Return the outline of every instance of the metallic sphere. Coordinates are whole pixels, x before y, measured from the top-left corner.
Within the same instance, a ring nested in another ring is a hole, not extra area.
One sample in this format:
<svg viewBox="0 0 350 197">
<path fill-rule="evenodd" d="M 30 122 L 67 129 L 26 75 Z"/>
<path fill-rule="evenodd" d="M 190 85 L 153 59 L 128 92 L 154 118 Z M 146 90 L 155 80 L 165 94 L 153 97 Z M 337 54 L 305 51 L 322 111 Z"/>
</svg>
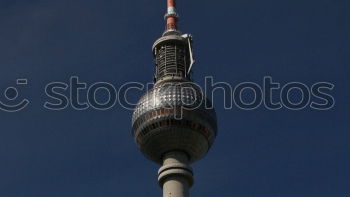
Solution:
<svg viewBox="0 0 350 197">
<path fill-rule="evenodd" d="M 132 132 L 138 146 L 145 156 L 151 160 L 158 163 L 162 163 L 162 157 L 167 153 L 173 151 L 181 151 L 186 153 L 191 163 L 201 159 L 207 153 L 215 139 L 217 132 L 216 114 L 210 101 L 204 97 L 199 87 L 190 82 L 170 81 L 156 83 L 155 87 L 144 95 L 140 100 L 133 114 L 132 127 Z"/>
</svg>

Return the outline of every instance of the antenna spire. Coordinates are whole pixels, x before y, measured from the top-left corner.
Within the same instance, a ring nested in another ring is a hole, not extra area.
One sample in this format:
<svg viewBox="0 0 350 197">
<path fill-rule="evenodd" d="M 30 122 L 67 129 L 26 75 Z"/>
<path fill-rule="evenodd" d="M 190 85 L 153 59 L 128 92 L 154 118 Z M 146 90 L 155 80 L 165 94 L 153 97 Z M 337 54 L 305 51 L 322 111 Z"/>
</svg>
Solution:
<svg viewBox="0 0 350 197">
<path fill-rule="evenodd" d="M 166 31 L 177 31 L 177 23 L 179 16 L 176 11 L 176 4 L 175 0 L 167 0 L 167 12 L 165 16 L 166 22 L 167 22 Z"/>
</svg>

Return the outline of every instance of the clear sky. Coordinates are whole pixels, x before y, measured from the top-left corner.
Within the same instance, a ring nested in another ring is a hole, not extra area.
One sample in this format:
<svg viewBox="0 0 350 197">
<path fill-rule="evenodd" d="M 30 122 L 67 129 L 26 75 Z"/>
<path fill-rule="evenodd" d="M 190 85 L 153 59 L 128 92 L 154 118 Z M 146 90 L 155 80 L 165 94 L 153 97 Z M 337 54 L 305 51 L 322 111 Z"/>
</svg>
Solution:
<svg viewBox="0 0 350 197">
<path fill-rule="evenodd" d="M 14 113 L 0 112 L 0 197 L 94 197 L 161 196 L 161 191 L 157 183 L 157 171 L 159 166 L 145 159 L 137 149 L 131 135 L 131 111 L 118 106 L 106 111 L 90 109 L 80 111 L 74 110 L 70 107 L 61 111 L 51 111 L 44 109 L 43 105 L 49 98 L 44 94 L 45 84 L 55 81 L 68 83 L 71 76 L 78 76 L 81 81 L 90 84 L 101 81 L 109 82 L 117 87 L 128 81 L 152 82 L 153 68 L 151 46 L 164 29 L 165 0 L 29 0 L 0 0 L 0 100 L 5 101 L 3 93 L 8 86 L 17 87 L 20 93 L 18 99 L 27 98 L 32 102 L 22 111 Z M 213 76 L 215 82 L 222 81 L 234 85 L 248 81 L 262 84 L 263 76 L 271 76 L 275 82 L 283 84 L 297 80 L 310 86 L 318 81 L 327 81 L 336 85 L 332 93 L 336 101 L 335 107 L 327 111 L 316 111 L 308 107 L 297 112 L 285 109 L 270 111 L 262 107 L 252 111 L 245 111 L 235 108 L 225 111 L 222 102 L 223 95 L 218 92 L 214 103 L 218 113 L 219 134 L 207 157 L 194 165 L 195 184 L 191 191 L 192 196 L 203 197 L 229 196 L 244 197 L 350 197 L 350 143 L 349 97 L 350 71 L 349 67 L 350 3 L 345 0 L 263 0 L 183 1 L 178 0 L 178 10 L 181 16 L 180 30 L 194 34 L 194 45 L 197 62 L 194 68 L 194 79 L 202 85 L 205 76 Z M 14 86 L 17 78 L 28 78 L 28 86 Z M 129 98 L 134 101 L 143 93 L 135 92 Z"/>
</svg>

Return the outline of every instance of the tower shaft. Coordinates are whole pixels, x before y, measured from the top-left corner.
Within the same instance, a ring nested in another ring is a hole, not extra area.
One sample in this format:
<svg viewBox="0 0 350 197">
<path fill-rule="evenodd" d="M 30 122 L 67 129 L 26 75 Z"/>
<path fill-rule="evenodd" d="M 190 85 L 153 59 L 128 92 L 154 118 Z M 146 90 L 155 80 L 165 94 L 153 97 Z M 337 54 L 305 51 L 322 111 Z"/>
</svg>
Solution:
<svg viewBox="0 0 350 197">
<path fill-rule="evenodd" d="M 163 159 L 163 166 L 159 170 L 158 174 L 159 174 L 158 180 L 160 185 L 163 189 L 163 197 L 189 197 L 189 189 L 193 183 L 193 175 L 191 167 L 189 167 L 188 162 L 188 156 L 184 153 L 179 151 L 175 151 L 166 154 Z"/>
</svg>

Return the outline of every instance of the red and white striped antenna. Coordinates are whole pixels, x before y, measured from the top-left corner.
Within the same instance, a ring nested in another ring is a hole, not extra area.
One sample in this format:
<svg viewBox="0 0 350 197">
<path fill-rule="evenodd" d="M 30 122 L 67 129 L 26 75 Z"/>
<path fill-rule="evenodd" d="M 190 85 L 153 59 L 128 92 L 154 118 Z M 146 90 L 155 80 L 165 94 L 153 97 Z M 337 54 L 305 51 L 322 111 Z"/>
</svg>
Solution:
<svg viewBox="0 0 350 197">
<path fill-rule="evenodd" d="M 167 0 L 167 14 L 165 16 L 166 21 L 167 25 L 166 27 L 166 31 L 177 31 L 177 23 L 179 16 L 177 12 L 176 11 L 176 4 L 175 0 Z"/>
</svg>

